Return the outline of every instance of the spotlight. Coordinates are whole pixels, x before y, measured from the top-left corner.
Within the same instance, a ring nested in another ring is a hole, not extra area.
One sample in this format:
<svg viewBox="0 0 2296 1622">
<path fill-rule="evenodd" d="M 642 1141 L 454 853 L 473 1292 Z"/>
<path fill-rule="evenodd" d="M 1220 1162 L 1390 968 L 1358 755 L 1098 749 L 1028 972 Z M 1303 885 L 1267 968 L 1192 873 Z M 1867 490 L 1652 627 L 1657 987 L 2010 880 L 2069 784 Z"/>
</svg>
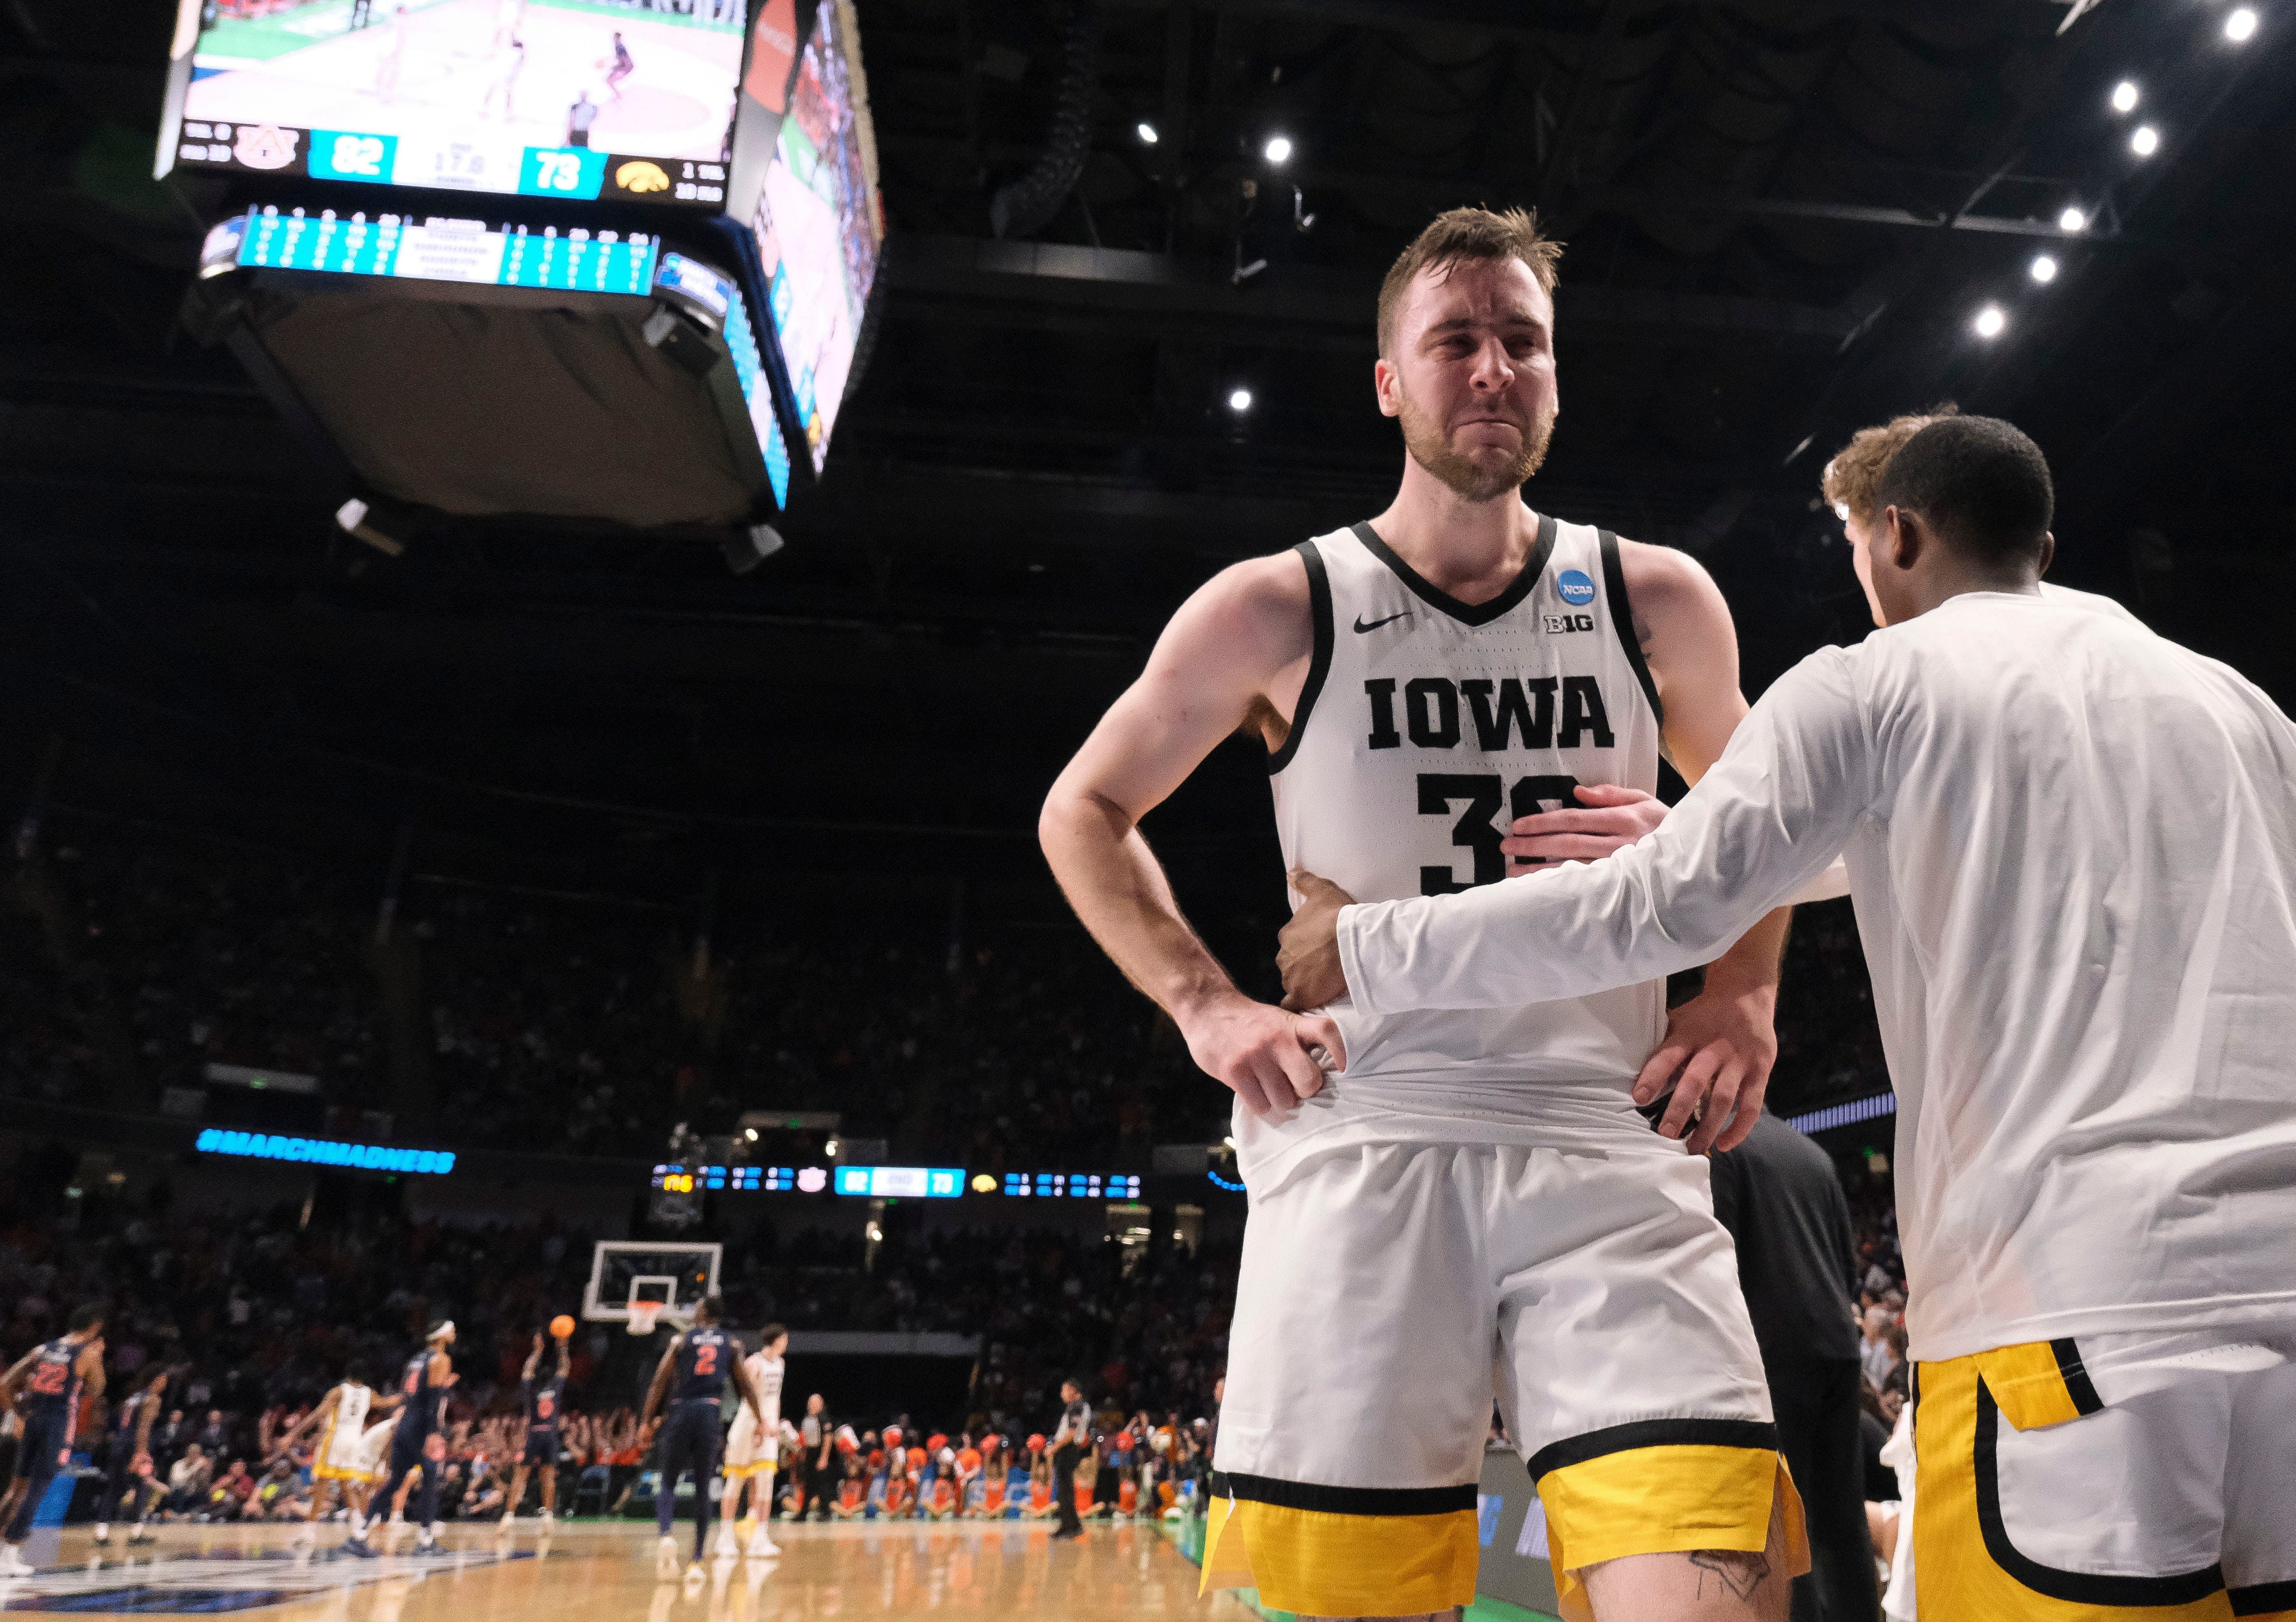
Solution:
<svg viewBox="0 0 2296 1622">
<path fill-rule="evenodd" d="M 2161 142 L 2160 133 L 2152 126 L 2145 125 L 2136 128 L 2130 138 L 2130 150 L 2139 158 L 2149 158 L 2158 151 Z"/>
<path fill-rule="evenodd" d="M 1997 305 L 1988 305 L 1978 313 L 1973 323 L 1973 331 L 1981 338 L 1989 341 L 1998 337 L 2006 327 L 2006 315 Z"/>
<path fill-rule="evenodd" d="M 2243 6 L 2236 9 L 2228 15 L 2224 25 L 2225 37 L 2234 43 L 2244 43 L 2256 33 L 2259 24 L 2259 15 L 2253 9 Z"/>
<path fill-rule="evenodd" d="M 1138 141 L 1144 145 L 1154 145 L 1160 141 L 1159 130 L 1151 123 L 1143 119 L 1136 125 L 1136 132 Z"/>
<path fill-rule="evenodd" d="M 1269 138 L 1263 150 L 1266 161 L 1272 165 L 1279 166 L 1288 161 L 1293 152 L 1293 143 L 1286 136 L 1278 135 Z"/>
<path fill-rule="evenodd" d="M 2111 96 L 2111 104 L 2115 111 L 2125 113 L 2134 111 L 2139 101 L 2139 89 L 2133 81 L 2123 80 L 2115 86 Z"/>
<path fill-rule="evenodd" d="M 2040 254 L 2033 259 L 2029 268 L 2029 273 L 2035 282 L 2046 284 L 2054 280 L 2059 271 L 2058 260 L 2047 254 Z"/>
<path fill-rule="evenodd" d="M 2088 222 L 2087 215 L 2079 207 L 2069 206 L 2061 213 L 2058 223 L 2062 231 L 2070 234 L 2076 234 L 2085 231 Z"/>
<path fill-rule="evenodd" d="M 1254 398 L 1250 389 L 1239 386 L 1234 389 L 1227 397 L 1228 407 L 1234 412 L 1240 414 L 1249 411 L 1253 405 Z"/>
</svg>

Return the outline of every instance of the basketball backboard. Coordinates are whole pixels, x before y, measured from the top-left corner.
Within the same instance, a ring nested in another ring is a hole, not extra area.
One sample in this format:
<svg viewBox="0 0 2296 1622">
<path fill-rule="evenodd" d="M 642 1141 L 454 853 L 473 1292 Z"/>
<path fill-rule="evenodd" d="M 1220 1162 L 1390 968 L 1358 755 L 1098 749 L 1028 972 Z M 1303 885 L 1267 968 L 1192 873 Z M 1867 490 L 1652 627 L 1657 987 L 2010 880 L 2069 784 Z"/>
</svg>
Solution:
<svg viewBox="0 0 2296 1622">
<path fill-rule="evenodd" d="M 694 1305 L 717 1289 L 723 1247 L 718 1243 L 606 1240 L 594 1243 L 592 1275 L 585 1286 L 582 1316 L 592 1321 L 628 1323 L 631 1302 L 660 1303 L 663 1319 L 682 1328 L 690 1320 Z"/>
</svg>

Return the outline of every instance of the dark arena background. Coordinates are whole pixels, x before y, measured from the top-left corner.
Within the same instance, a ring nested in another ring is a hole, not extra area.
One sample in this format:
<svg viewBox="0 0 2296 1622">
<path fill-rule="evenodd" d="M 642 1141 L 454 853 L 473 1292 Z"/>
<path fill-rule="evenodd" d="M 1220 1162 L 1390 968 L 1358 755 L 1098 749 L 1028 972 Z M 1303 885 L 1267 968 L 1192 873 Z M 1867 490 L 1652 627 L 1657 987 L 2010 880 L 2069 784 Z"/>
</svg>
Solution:
<svg viewBox="0 0 2296 1622">
<path fill-rule="evenodd" d="M 314 1618 L 792 1617 L 1281 1615 L 1250 1589 L 1198 1590 L 1210 1462 L 1246 1209 L 1224 1090 L 1076 922 L 1037 843 L 1045 794 L 1185 597 L 1219 569 L 1379 513 L 1403 458 L 1371 391 L 1381 276 L 1440 210 L 1524 205 L 1568 246 L 1554 305 L 1563 408 L 1533 506 L 1688 554 L 1728 600 L 1751 698 L 1810 651 L 1871 630 L 1821 471 L 1855 430 L 1948 400 L 2026 429 L 2054 471 L 2058 582 L 2114 597 L 2157 630 L 2295 698 L 2296 6 L 2264 0 L 5 0 L 0 14 L 0 1351 L 8 1365 L 99 1305 L 105 1371 L 0 1608 L 139 1614 L 256 1609 Z M 1800 908 L 1784 963 L 1768 1104 L 1833 1157 L 1855 1230 L 1841 1310 L 1866 1313 L 1872 1429 L 1885 1436 L 1906 1388 L 1890 1085 L 1850 902 Z M 655 1585 L 658 1463 L 637 1424 L 660 1353 L 711 1290 L 745 1347 L 784 1324 L 787 1439 L 765 1557 Z M 316 1405 L 357 1358 L 383 1389 L 451 1319 L 439 1555 L 409 1509 L 360 1560 L 335 1519 L 306 1531 Z M 1272 1000 L 1286 895 L 1258 737 L 1234 737 L 1144 824 L 1185 913 L 1245 992 Z M 1543 1617 L 1557 1604 L 1531 1481 L 1496 1433 L 1479 1498 L 1479 1618 Z M 572 1316 L 553 1521 L 504 1498 L 530 1420 L 521 1377 L 557 1314 Z M 1071 1376 L 1094 1412 L 1083 1539 L 1053 1542 L 1050 1450 Z M 141 1541 L 131 1542 L 135 1395 L 159 1373 Z"/>
</svg>

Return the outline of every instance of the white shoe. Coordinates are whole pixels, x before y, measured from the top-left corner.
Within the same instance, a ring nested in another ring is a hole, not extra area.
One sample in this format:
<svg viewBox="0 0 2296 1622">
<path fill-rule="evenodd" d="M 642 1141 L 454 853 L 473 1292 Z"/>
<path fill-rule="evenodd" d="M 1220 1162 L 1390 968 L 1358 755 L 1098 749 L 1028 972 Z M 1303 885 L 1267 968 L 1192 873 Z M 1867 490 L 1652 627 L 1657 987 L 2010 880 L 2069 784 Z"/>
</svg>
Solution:
<svg viewBox="0 0 2296 1622">
<path fill-rule="evenodd" d="M 719 1558 L 731 1559 L 739 1555 L 739 1544 L 733 1524 L 729 1522 L 721 1522 L 721 1529 L 716 1540 L 714 1553 Z"/>
<path fill-rule="evenodd" d="M 394 1511 L 389 1518 L 389 1525 L 393 1527 L 402 1527 L 406 1524 L 404 1518 L 403 1511 Z"/>
<path fill-rule="evenodd" d="M 707 1574 L 701 1563 L 697 1560 L 686 1566 L 684 1575 L 684 1585 L 690 1591 L 698 1591 L 706 1581 Z"/>
<path fill-rule="evenodd" d="M 0 1578 L 25 1577 L 36 1575 L 36 1568 L 24 1560 L 20 1545 L 11 1544 L 0 1546 Z"/>
<path fill-rule="evenodd" d="M 554 1519 L 554 1512 L 549 1508 L 545 1507 L 539 1511 L 539 1520 L 545 1527 L 551 1525 Z"/>
<path fill-rule="evenodd" d="M 772 1541 L 764 1527 L 760 1526 L 753 1535 L 749 1544 L 747 1552 L 749 1557 L 758 1559 L 778 1557 L 782 1552 L 781 1548 Z"/>
<path fill-rule="evenodd" d="M 656 1562 L 656 1574 L 659 1581 L 674 1581 L 680 1576 L 681 1567 L 676 1550 L 676 1538 L 672 1536 L 660 1537 L 658 1542 Z"/>
<path fill-rule="evenodd" d="M 110 1528 L 107 1523 L 97 1522 L 93 1528 L 93 1536 L 94 1543 L 99 1545 L 108 1544 L 110 1536 Z"/>
</svg>

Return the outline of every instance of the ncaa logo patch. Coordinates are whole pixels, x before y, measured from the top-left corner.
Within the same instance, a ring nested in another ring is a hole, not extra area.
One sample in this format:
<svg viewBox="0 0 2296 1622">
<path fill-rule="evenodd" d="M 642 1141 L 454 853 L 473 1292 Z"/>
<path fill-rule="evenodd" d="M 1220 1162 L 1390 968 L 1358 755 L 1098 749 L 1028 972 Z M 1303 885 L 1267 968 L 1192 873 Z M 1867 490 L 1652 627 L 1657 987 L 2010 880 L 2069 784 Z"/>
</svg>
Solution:
<svg viewBox="0 0 2296 1622">
<path fill-rule="evenodd" d="M 1583 605 L 1593 601 L 1595 589 L 1591 580 L 1582 572 L 1574 569 L 1562 572 L 1556 580 L 1559 593 L 1565 602 L 1576 605 Z"/>
</svg>

